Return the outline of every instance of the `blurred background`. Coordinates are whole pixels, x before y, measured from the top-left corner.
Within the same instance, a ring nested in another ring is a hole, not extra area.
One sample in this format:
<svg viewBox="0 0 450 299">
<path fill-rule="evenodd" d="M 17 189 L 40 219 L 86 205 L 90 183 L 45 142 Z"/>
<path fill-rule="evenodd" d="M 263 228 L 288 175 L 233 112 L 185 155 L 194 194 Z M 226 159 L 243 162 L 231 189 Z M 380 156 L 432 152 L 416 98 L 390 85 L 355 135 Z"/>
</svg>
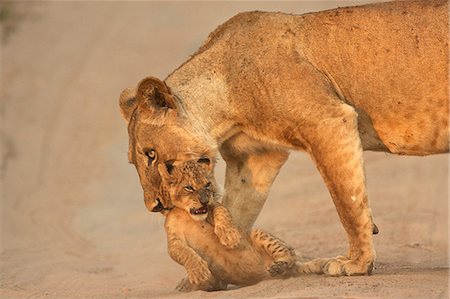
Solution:
<svg viewBox="0 0 450 299">
<path fill-rule="evenodd" d="M 125 87 L 136 85 L 139 80 L 148 75 L 164 78 L 193 54 L 212 30 L 238 12 L 252 10 L 279 11 L 298 14 L 343 6 L 358 5 L 378 1 L 356 1 L 142 2 L 0 2 L 1 46 L 0 58 L 1 94 L 1 165 L 1 233 L 0 298 L 110 298 L 203 297 L 237 298 L 264 297 L 280 298 L 299 297 L 411 297 L 443 298 L 448 296 L 448 156 L 416 157 L 400 157 L 379 153 L 365 153 L 369 196 L 375 221 L 381 232 L 375 237 L 378 259 L 375 275 L 368 277 L 335 278 L 316 276 L 263 282 L 258 285 L 226 292 L 181 294 L 174 291 L 175 284 L 184 276 L 184 269 L 168 258 L 162 216 L 146 211 L 136 170 L 127 161 L 127 130 L 118 110 L 118 96 Z M 256 225 L 277 235 L 299 250 L 306 257 L 333 256 L 346 253 L 347 241 L 331 199 L 317 170 L 305 153 L 293 153 L 274 184 L 271 194 Z M 224 166 L 221 160 L 217 173 L 219 181 L 223 181 Z"/>
</svg>

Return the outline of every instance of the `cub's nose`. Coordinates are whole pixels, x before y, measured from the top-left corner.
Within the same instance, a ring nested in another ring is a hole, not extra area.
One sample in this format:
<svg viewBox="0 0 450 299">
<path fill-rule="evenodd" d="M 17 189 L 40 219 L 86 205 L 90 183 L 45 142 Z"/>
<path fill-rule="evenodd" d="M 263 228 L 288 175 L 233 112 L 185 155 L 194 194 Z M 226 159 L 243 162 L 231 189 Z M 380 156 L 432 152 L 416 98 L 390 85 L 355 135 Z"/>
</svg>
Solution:
<svg viewBox="0 0 450 299">
<path fill-rule="evenodd" d="M 203 204 L 207 204 L 209 202 L 209 198 L 207 193 L 204 189 L 200 189 L 202 190 L 199 190 L 200 202 Z"/>
</svg>

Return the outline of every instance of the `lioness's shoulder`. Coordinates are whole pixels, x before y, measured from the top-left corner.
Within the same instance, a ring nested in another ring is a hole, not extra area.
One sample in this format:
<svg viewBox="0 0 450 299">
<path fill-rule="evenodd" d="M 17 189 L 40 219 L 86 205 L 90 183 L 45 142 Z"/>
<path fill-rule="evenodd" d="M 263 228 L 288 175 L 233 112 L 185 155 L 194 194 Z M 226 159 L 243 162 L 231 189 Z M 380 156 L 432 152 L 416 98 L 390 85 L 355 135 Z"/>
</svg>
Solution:
<svg viewBox="0 0 450 299">
<path fill-rule="evenodd" d="M 253 31 L 265 31 L 264 27 L 271 27 L 267 24 L 283 17 L 291 16 L 288 14 L 277 12 L 251 11 L 246 12 L 242 12 L 235 15 L 212 31 L 199 49 L 194 55 L 204 52 L 219 40 L 225 37 L 236 37 L 236 34 L 241 35 L 239 34 L 249 35 Z"/>
</svg>

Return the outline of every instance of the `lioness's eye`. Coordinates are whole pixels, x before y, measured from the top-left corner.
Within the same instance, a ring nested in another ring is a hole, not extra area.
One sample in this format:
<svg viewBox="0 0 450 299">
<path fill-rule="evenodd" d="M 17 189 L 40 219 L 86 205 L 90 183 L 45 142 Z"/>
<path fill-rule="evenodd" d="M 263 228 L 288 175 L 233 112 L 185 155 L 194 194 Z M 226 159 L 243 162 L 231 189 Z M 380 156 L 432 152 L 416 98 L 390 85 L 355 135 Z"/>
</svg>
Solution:
<svg viewBox="0 0 450 299">
<path fill-rule="evenodd" d="M 185 190 L 189 192 L 193 192 L 194 190 L 195 189 L 191 186 L 188 186 L 184 187 Z"/>
<path fill-rule="evenodd" d="M 156 151 L 152 149 L 150 150 L 145 152 L 146 157 L 147 155 L 148 161 L 148 166 L 150 166 L 152 164 L 156 157 Z"/>
<path fill-rule="evenodd" d="M 205 186 L 206 189 L 209 189 L 211 187 L 211 183 L 209 181 Z"/>
</svg>

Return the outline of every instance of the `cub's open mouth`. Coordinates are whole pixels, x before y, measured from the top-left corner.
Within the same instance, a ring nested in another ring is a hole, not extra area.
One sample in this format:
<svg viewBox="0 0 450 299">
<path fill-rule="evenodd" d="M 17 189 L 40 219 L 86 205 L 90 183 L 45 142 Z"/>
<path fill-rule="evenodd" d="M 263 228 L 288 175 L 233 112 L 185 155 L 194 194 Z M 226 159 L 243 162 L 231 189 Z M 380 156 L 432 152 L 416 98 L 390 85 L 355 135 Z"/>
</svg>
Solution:
<svg viewBox="0 0 450 299">
<path fill-rule="evenodd" d="M 196 209 L 190 209 L 190 213 L 193 215 L 200 215 L 205 214 L 209 211 L 207 211 L 207 206 L 206 204 L 204 205 L 200 208 Z"/>
</svg>

